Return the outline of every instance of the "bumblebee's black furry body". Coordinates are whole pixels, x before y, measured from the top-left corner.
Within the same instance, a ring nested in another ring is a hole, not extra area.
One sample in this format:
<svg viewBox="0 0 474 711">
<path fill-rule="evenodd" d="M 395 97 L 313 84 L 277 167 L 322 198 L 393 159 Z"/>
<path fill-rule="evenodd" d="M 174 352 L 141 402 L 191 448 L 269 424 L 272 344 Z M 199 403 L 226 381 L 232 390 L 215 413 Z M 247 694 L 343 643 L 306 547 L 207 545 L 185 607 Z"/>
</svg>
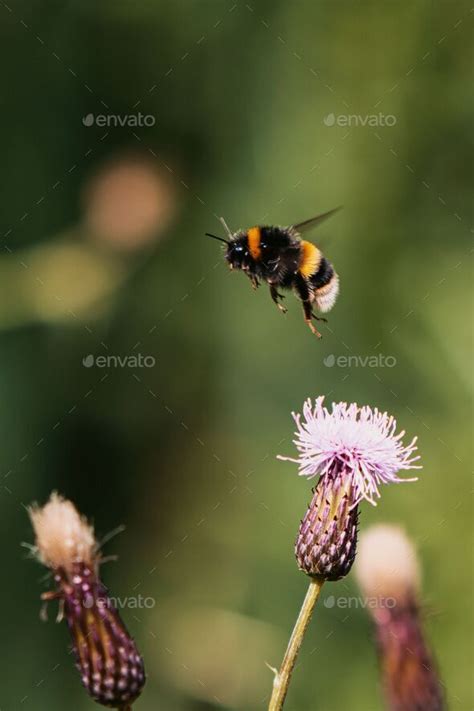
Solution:
<svg viewBox="0 0 474 711">
<path fill-rule="evenodd" d="M 286 311 L 279 301 L 283 296 L 278 293 L 278 289 L 293 289 L 301 300 L 303 304 L 305 320 L 313 332 L 320 336 L 311 322 L 311 318 L 318 318 L 313 312 L 314 303 L 322 311 L 327 311 L 332 307 L 338 292 L 338 278 L 331 263 L 324 257 L 316 246 L 309 242 L 302 240 L 297 230 L 292 227 L 262 226 L 238 232 L 228 241 L 226 258 L 231 269 L 239 269 L 245 272 L 256 289 L 262 280 L 269 284 L 271 297 L 282 311 Z"/>
<path fill-rule="evenodd" d="M 260 230 L 260 256 L 256 259 L 252 256 L 249 246 L 248 232 L 238 232 L 230 242 L 226 256 L 231 268 L 240 269 L 257 278 L 283 288 L 291 288 L 294 276 L 298 268 L 300 256 L 300 240 L 288 229 L 270 226 L 262 226 Z"/>
</svg>

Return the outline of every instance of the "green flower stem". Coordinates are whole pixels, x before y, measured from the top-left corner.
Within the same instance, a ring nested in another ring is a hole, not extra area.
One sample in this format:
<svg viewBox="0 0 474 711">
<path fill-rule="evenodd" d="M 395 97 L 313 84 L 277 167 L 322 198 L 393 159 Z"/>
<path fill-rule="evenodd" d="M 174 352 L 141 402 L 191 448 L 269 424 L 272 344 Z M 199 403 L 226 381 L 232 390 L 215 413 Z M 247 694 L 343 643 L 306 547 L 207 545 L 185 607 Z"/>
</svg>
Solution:
<svg viewBox="0 0 474 711">
<path fill-rule="evenodd" d="M 272 695 L 269 704 L 268 711 L 280 711 L 283 707 L 298 654 L 315 605 L 319 597 L 324 579 L 319 577 L 312 577 L 311 581 L 295 625 L 286 650 L 280 670 L 275 673 Z"/>
</svg>

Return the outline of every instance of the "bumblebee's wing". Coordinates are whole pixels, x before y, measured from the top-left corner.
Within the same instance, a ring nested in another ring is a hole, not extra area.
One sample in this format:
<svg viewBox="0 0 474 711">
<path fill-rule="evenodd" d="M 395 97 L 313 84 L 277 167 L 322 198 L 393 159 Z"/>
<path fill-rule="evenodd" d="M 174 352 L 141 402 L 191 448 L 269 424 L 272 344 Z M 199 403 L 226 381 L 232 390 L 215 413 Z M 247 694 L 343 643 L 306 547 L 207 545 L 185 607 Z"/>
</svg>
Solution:
<svg viewBox="0 0 474 711">
<path fill-rule="evenodd" d="M 293 227 L 297 232 L 302 233 L 307 231 L 319 225 L 325 220 L 337 212 L 342 208 L 338 207 L 331 210 L 304 221 L 297 224 L 293 225 Z"/>
</svg>

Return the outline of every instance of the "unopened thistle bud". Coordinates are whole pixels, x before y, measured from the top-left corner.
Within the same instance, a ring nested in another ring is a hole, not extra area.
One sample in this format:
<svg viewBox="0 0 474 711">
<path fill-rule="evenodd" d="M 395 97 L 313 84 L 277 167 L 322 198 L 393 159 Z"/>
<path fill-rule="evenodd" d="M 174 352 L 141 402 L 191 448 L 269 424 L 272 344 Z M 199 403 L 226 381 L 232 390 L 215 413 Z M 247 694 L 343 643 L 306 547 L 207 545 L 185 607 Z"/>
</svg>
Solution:
<svg viewBox="0 0 474 711">
<path fill-rule="evenodd" d="M 301 523 L 295 546 L 295 553 L 299 569 L 312 576 L 321 576 L 328 580 L 337 580 L 345 576 L 351 569 L 356 552 L 358 513 L 358 508 L 348 480 L 341 471 L 334 474 L 330 474 L 315 487 L 313 498 Z"/>
<path fill-rule="evenodd" d="M 359 554 L 355 570 L 363 594 L 375 602 L 367 607 L 376 625 L 377 643 L 387 707 L 392 711 L 442 711 L 444 704 L 440 683 L 433 658 L 424 638 L 421 622 L 419 599 L 420 575 L 416 553 L 411 542 L 399 527 L 388 525 L 379 525 L 371 528 L 361 537 Z"/>
<path fill-rule="evenodd" d="M 144 664 L 133 639 L 129 634 L 98 575 L 100 558 L 92 526 L 78 512 L 72 503 L 53 493 L 45 507 L 31 506 L 29 512 L 36 537 L 36 553 L 40 562 L 52 570 L 57 589 L 42 596 L 44 600 L 58 599 L 71 635 L 76 662 L 85 688 L 96 702 L 110 708 L 127 709 L 140 694 L 145 682 Z"/>
<path fill-rule="evenodd" d="M 420 468 L 413 464 L 419 457 L 412 456 L 416 450 L 416 438 L 406 447 L 401 442 L 404 432 L 396 434 L 396 421 L 389 415 L 367 407 L 360 408 L 355 404 L 333 403 L 331 412 L 323 405 L 324 397 L 318 397 L 313 405 L 308 398 L 303 407 L 303 423 L 300 414 L 293 414 L 297 427 L 295 443 L 299 453 L 298 458 L 278 457 L 298 464 L 300 475 L 310 477 L 319 476 L 312 501 L 301 523 L 295 547 L 295 554 L 299 568 L 309 575 L 329 580 L 337 580 L 348 574 L 355 559 L 357 538 L 358 505 L 363 498 L 375 505 L 379 495 L 379 484 L 406 481 L 416 481 L 416 479 L 400 479 L 397 475 L 401 469 Z"/>
</svg>

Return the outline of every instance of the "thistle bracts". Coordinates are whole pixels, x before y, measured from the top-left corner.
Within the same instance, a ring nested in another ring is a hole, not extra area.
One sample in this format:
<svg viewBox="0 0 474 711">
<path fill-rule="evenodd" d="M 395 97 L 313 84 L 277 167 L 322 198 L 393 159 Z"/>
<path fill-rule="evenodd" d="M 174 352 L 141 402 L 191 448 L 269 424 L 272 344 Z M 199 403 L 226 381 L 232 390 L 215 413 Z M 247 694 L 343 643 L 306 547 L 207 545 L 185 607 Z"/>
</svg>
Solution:
<svg viewBox="0 0 474 711">
<path fill-rule="evenodd" d="M 353 564 L 356 552 L 358 507 L 355 501 L 355 494 L 350 480 L 342 469 L 321 478 L 313 493 L 313 498 L 301 523 L 295 547 L 295 553 L 299 569 L 311 576 L 321 576 L 326 580 L 335 581 L 347 575 Z"/>
<path fill-rule="evenodd" d="M 140 694 L 146 681 L 143 662 L 133 639 L 129 634 L 98 575 L 99 557 L 93 531 L 85 519 L 80 517 L 72 503 L 54 494 L 44 508 L 32 507 L 30 514 L 36 535 L 36 549 L 39 560 L 52 569 L 57 590 L 43 594 L 43 600 L 59 599 L 61 614 L 65 618 L 71 636 L 76 663 L 83 683 L 90 696 L 98 703 L 111 708 L 126 709 Z"/>
<path fill-rule="evenodd" d="M 414 547 L 401 529 L 395 526 L 381 525 L 372 527 L 362 538 L 356 572 L 359 584 L 364 594 L 377 602 L 368 608 L 375 624 L 377 647 L 383 685 L 387 708 L 393 711 L 442 711 L 445 707 L 443 695 L 434 659 L 424 637 L 421 612 L 418 600 L 420 575 Z"/>
<path fill-rule="evenodd" d="M 385 611 L 382 623 L 380 615 L 376 630 L 378 649 L 385 692 L 388 708 L 393 711 L 442 711 L 444 704 L 439 681 L 431 654 L 425 643 L 420 622 L 420 612 L 416 602 L 412 601 Z"/>
<path fill-rule="evenodd" d="M 144 665 L 135 643 L 126 629 L 109 597 L 106 589 L 95 575 L 92 569 L 81 563 L 77 563 L 73 566 L 72 577 L 66 576 L 62 570 L 55 575 L 63 603 L 63 613 L 73 641 L 74 653 L 83 684 L 93 699 L 100 704 L 114 708 L 120 708 L 134 701 L 140 693 L 145 683 Z"/>
</svg>

